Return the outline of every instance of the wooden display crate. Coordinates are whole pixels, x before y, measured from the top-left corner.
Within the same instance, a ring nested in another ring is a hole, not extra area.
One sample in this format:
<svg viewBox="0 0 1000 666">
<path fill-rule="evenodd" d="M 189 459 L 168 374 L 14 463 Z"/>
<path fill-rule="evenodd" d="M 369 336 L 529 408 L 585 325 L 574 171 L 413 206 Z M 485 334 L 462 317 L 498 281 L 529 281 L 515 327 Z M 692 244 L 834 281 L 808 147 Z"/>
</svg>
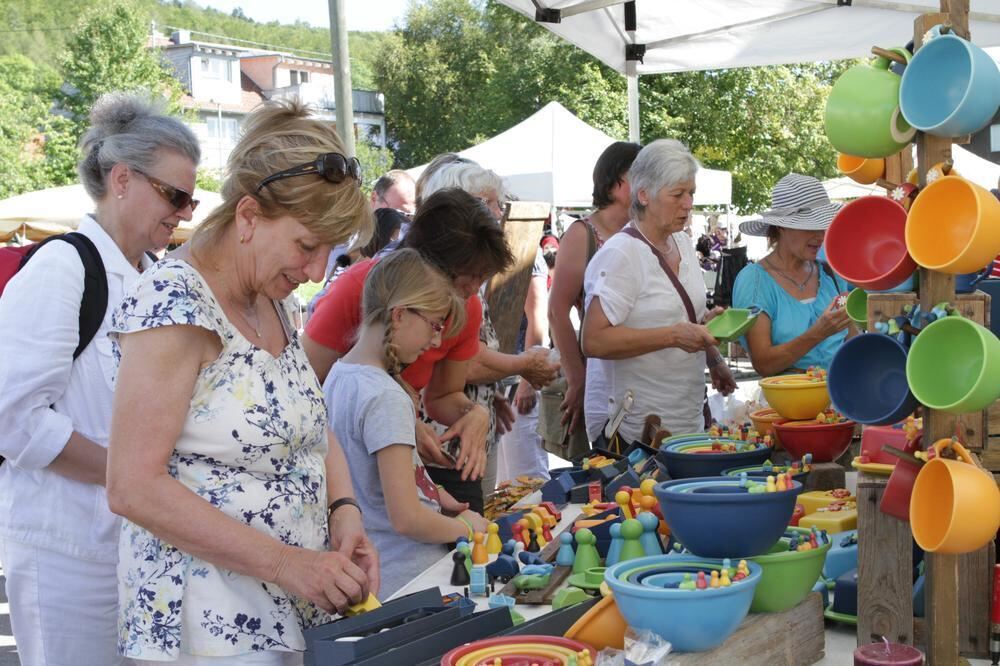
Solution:
<svg viewBox="0 0 1000 666">
<path fill-rule="evenodd" d="M 881 512 L 878 508 L 889 477 L 859 472 L 857 485 L 859 533 L 858 548 L 858 619 L 857 632 L 859 643 L 866 643 L 883 636 L 895 642 L 922 645 L 926 641 L 924 620 L 913 618 L 912 590 L 912 532 L 909 524 Z M 989 650 L 989 619 L 992 565 L 995 560 L 995 544 L 991 543 L 975 552 L 959 556 L 959 649 L 962 655 L 973 657 L 987 657 Z M 931 602 L 925 598 L 925 606 Z"/>
<path fill-rule="evenodd" d="M 979 412 L 951 417 L 961 424 L 961 431 L 968 448 L 978 453 L 984 466 L 992 471 L 1000 471 L 1000 400 L 987 412 Z M 912 292 L 900 292 L 896 293 L 871 293 L 868 298 L 868 330 L 872 331 L 876 322 L 883 321 L 903 314 L 903 308 L 908 305 L 914 305 L 918 302 L 917 295 Z M 990 327 L 990 296 L 980 291 L 967 294 L 959 294 L 956 298 L 958 310 L 962 316 L 982 325 Z"/>
<path fill-rule="evenodd" d="M 729 637 L 723 645 L 707 652 L 670 654 L 667 663 L 677 666 L 717 666 L 725 664 L 739 664 L 743 666 L 774 666 L 778 664 L 793 664 L 803 666 L 816 663 L 824 657 L 825 645 L 825 631 L 821 599 L 819 593 L 812 592 L 798 606 L 780 613 L 750 613 L 733 635 Z"/>
</svg>

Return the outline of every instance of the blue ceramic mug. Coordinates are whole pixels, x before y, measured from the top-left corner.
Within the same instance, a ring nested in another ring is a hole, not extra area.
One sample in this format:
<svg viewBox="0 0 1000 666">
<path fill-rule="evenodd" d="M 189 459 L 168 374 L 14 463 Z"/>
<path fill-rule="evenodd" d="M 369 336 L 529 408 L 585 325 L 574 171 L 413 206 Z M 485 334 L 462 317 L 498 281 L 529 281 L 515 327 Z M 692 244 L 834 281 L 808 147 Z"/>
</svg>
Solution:
<svg viewBox="0 0 1000 666">
<path fill-rule="evenodd" d="M 990 276 L 993 268 L 994 262 L 990 262 L 985 268 L 980 271 L 975 273 L 959 274 L 955 276 L 955 293 L 970 293 L 975 290 L 977 285 L 983 280 Z"/>
<path fill-rule="evenodd" d="M 1000 70 L 992 58 L 980 48 L 952 33 L 942 34 L 942 27 L 938 25 L 930 30 L 930 37 L 913 57 L 902 76 L 899 98 L 902 115 L 911 126 L 930 134 L 945 137 L 954 137 L 976 132 L 990 121 L 1000 106 Z"/>
</svg>

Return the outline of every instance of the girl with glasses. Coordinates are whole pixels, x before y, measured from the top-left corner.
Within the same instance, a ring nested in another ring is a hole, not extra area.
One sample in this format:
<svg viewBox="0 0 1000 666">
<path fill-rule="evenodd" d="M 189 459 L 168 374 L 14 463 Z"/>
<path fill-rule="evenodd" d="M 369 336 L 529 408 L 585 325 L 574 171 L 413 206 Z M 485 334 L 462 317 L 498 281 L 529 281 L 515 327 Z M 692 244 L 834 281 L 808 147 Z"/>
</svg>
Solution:
<svg viewBox="0 0 1000 666">
<path fill-rule="evenodd" d="M 416 392 L 401 376 L 402 367 L 415 361 L 426 349 L 439 347 L 443 338 L 455 335 L 464 326 L 465 308 L 446 276 L 425 262 L 415 249 L 399 249 L 378 262 L 365 279 L 362 301 L 362 320 L 356 344 L 334 366 L 324 387 L 332 430 L 343 447 L 366 522 L 367 529 L 385 564 L 380 575 L 382 593 L 389 596 L 443 556 L 446 552 L 442 545 L 486 528 L 486 520 L 432 481 L 417 453 L 415 436 Z"/>
</svg>

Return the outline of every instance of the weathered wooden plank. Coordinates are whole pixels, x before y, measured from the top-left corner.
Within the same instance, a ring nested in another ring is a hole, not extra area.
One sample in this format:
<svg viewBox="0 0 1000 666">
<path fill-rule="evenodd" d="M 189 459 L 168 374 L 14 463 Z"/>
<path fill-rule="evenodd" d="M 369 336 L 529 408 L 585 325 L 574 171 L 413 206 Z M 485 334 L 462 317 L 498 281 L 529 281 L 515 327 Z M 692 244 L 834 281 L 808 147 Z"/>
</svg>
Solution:
<svg viewBox="0 0 1000 666">
<path fill-rule="evenodd" d="M 733 635 L 722 645 L 710 651 L 697 653 L 679 653 L 669 655 L 668 664 L 679 666 L 716 666 L 732 664 L 743 666 L 804 666 L 815 663 L 823 658 L 825 649 L 825 631 L 821 598 L 818 593 L 810 593 L 798 606 L 782 613 L 770 613 L 750 614 Z"/>
<path fill-rule="evenodd" d="M 887 477 L 859 472 L 857 485 L 858 523 L 858 614 L 857 637 L 859 645 L 867 644 L 884 636 L 895 642 L 913 644 L 912 567 L 912 535 L 908 524 L 880 512 L 879 504 L 884 493 Z"/>
<path fill-rule="evenodd" d="M 493 276 L 488 283 L 486 294 L 491 319 L 500 344 L 500 352 L 515 353 L 518 336 L 533 265 L 541 238 L 545 220 L 549 217 L 550 205 L 543 202 L 510 202 L 502 223 L 506 240 L 515 258 L 515 264 L 504 273 Z"/>
</svg>

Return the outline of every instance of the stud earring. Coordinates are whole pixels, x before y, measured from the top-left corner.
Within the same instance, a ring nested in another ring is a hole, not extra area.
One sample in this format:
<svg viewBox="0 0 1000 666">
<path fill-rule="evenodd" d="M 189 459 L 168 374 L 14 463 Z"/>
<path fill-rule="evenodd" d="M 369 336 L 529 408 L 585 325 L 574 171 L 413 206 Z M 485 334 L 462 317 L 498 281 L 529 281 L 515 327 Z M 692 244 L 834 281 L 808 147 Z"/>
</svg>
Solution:
<svg viewBox="0 0 1000 666">
<path fill-rule="evenodd" d="M 245 243 L 245 235 L 241 234 L 239 241 L 241 244 Z"/>
<path fill-rule="evenodd" d="M 119 199 L 120 200 L 124 198 L 124 195 L 120 194 L 118 196 L 117 194 L 117 199 Z"/>
</svg>

